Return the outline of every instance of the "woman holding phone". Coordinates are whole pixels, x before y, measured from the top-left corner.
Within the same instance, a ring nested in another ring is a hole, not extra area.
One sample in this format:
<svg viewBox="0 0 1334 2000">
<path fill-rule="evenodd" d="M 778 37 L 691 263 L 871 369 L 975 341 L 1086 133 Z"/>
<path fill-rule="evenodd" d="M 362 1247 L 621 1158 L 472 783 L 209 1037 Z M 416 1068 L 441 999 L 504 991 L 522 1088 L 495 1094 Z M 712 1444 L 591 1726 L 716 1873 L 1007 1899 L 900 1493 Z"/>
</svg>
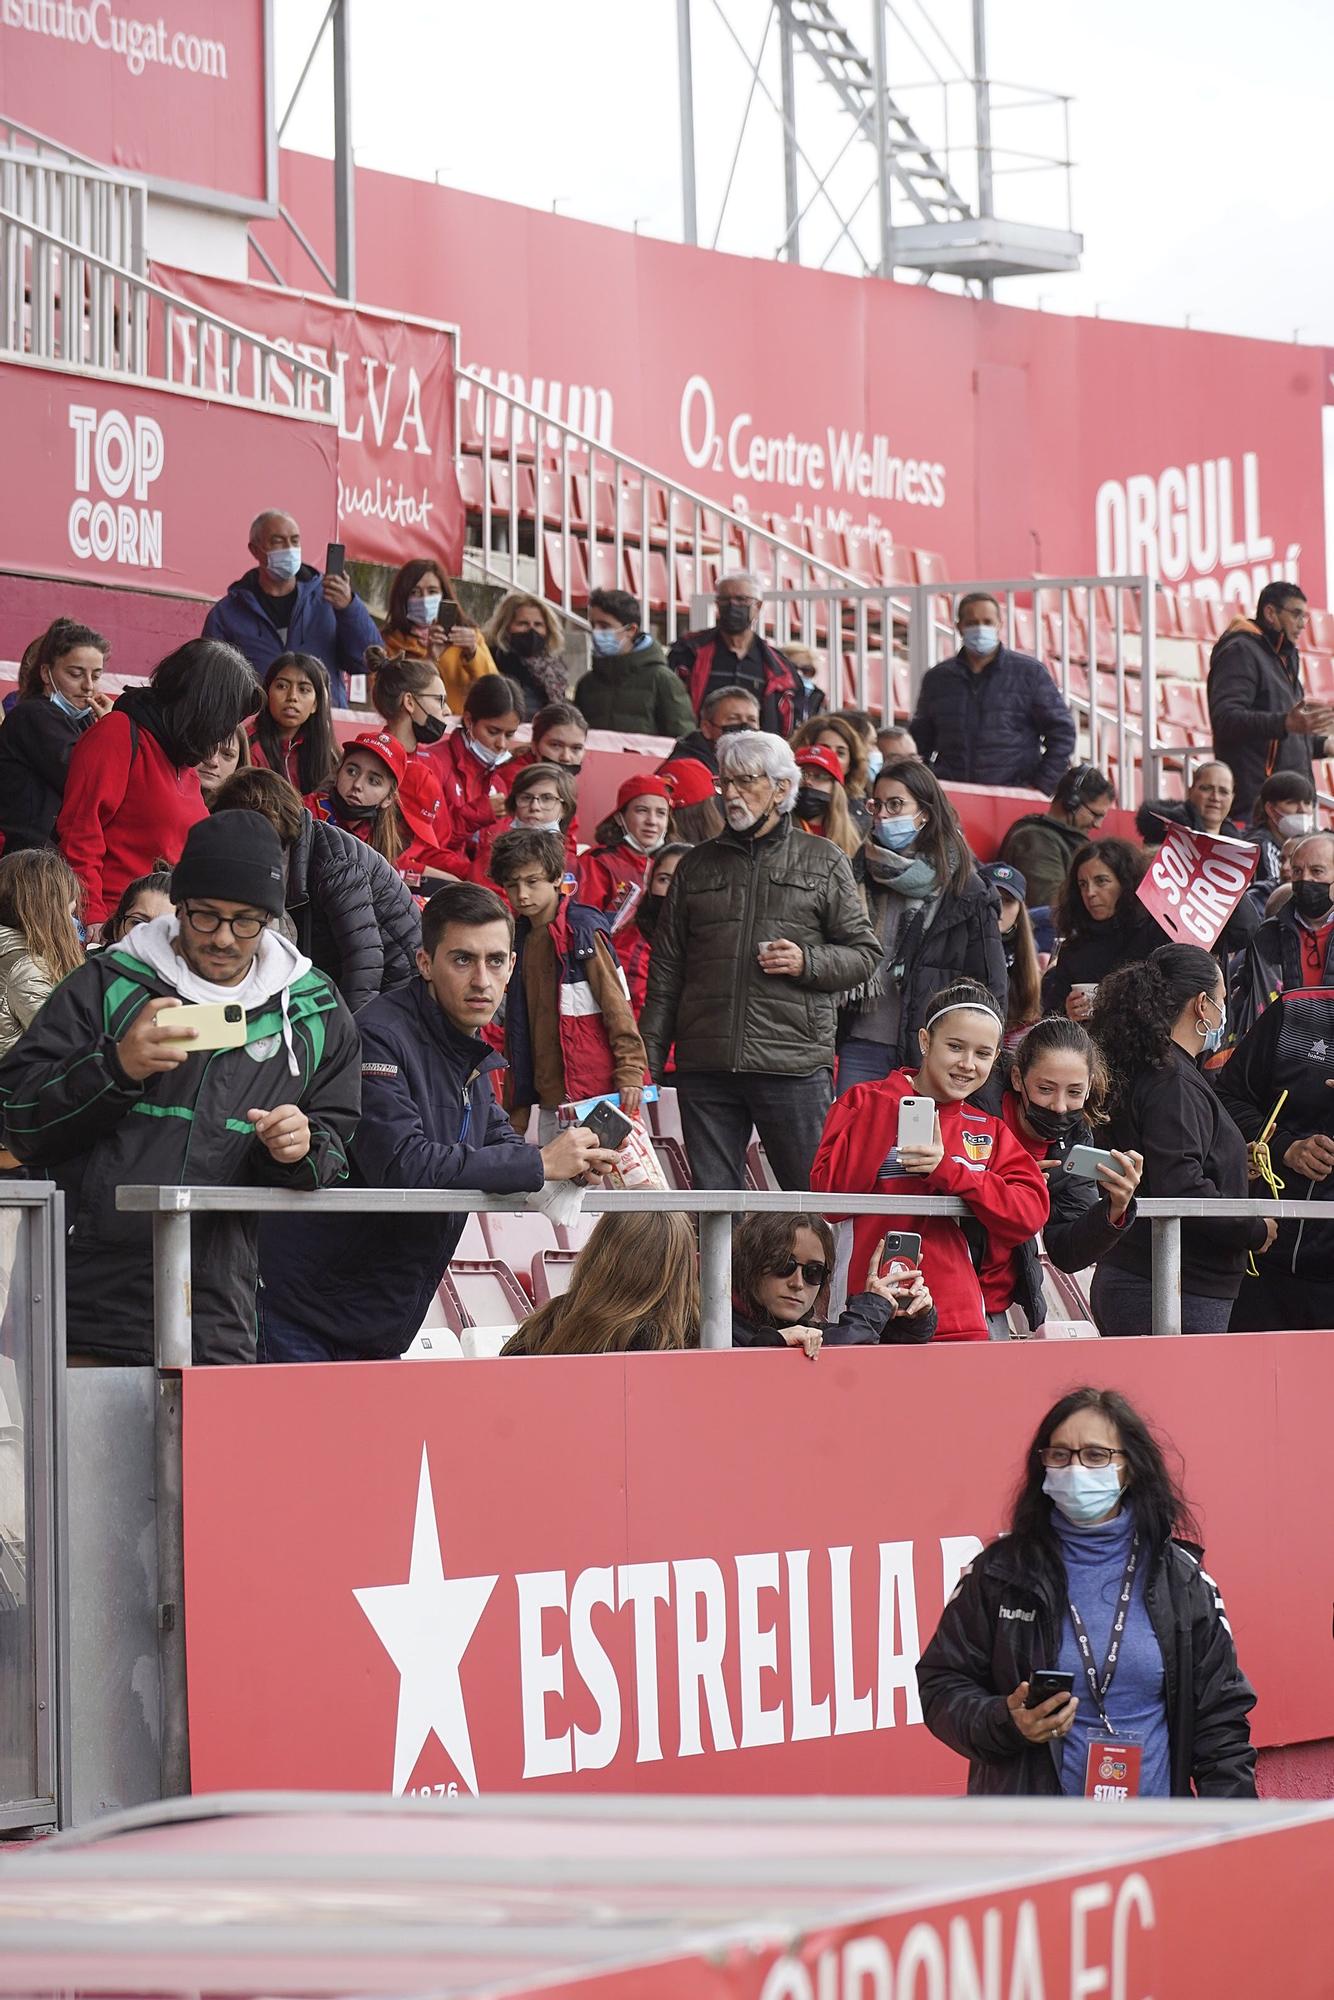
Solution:
<svg viewBox="0 0 1334 2000">
<path fill-rule="evenodd" d="M 1046 1253 L 1057 1270 L 1081 1272 L 1117 1246 L 1136 1219 L 1134 1197 L 1143 1172 L 1143 1156 L 1135 1150 L 1113 1151 L 1105 1163 L 1090 1162 L 1089 1149 L 1102 1148 L 1096 1135 L 1105 1122 L 1106 1077 L 1098 1050 L 1084 1027 L 1063 1017 L 1054 1015 L 1035 1024 L 1022 1039 L 1011 1063 L 1001 1111 L 1007 1127 L 1034 1158 L 1046 1176 L 1051 1211 L 1041 1236 Z M 989 1321 L 994 1326 L 1018 1303 L 1032 1331 L 1047 1317 L 1036 1237 L 988 1259 L 980 1274 Z"/>
<path fill-rule="evenodd" d="M 865 1285 L 876 1245 L 888 1227 L 921 1233 L 921 1269 L 938 1311 L 937 1339 L 986 1340 L 990 1330 L 979 1273 L 990 1259 L 1009 1253 L 1044 1226 L 1048 1215 L 1047 1190 L 1040 1167 L 1004 1121 L 967 1101 L 985 1085 L 997 1060 L 1004 1024 L 988 989 L 965 978 L 936 993 L 927 1005 L 925 1025 L 918 1031 L 919 1059 L 916 1070 L 899 1068 L 882 1081 L 859 1084 L 833 1103 L 811 1171 L 812 1189 L 886 1195 L 884 1215 L 859 1215 L 854 1222 L 849 1289 Z M 893 1213 L 895 1194 L 956 1195 L 972 1212 L 967 1220 Z"/>
<path fill-rule="evenodd" d="M 1219 1588 L 1201 1568 L 1197 1528 L 1153 1431 L 1118 1391 L 1081 1387 L 1064 1396 L 1043 1416 L 1026 1456 L 1007 1532 L 981 1553 L 964 1574 L 918 1664 L 924 1720 L 934 1735 L 968 1760 L 970 1794 L 1090 1796 L 1109 1802 L 1132 1797 L 1255 1797 L 1255 1757 L 1247 1719 L 1256 1697 L 1239 1667 Z"/>
<path fill-rule="evenodd" d="M 824 1217 L 811 1214 L 751 1213 L 741 1218 L 733 1232 L 733 1346 L 738 1347 L 799 1347 L 813 1360 L 823 1345 L 904 1344 L 930 1341 L 937 1327 L 934 1306 L 920 1268 L 881 1278 L 883 1238 L 862 1292 L 852 1294 L 838 1320 L 828 1318 L 835 1251 L 833 1233 Z"/>
</svg>

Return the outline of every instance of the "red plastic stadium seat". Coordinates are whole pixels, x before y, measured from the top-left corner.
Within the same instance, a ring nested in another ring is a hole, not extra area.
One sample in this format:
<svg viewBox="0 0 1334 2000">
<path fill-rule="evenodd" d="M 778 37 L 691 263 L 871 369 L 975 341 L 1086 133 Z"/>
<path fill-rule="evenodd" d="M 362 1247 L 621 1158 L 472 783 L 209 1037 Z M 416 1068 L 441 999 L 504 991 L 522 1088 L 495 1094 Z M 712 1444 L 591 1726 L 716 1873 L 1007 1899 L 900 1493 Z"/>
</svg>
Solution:
<svg viewBox="0 0 1334 2000">
<path fill-rule="evenodd" d="M 452 1262 L 439 1290 L 447 1322 L 457 1332 L 466 1327 L 517 1324 L 529 1316 L 530 1300 L 513 1271 L 503 1261 L 493 1259 L 474 1263 L 462 1260 Z"/>
<path fill-rule="evenodd" d="M 535 474 L 531 464 L 519 463 L 513 468 L 518 517 L 528 522 L 535 517 Z M 511 467 L 507 459 L 491 464 L 491 493 L 493 510 L 503 516 L 510 512 L 512 477 Z"/>
<path fill-rule="evenodd" d="M 1318 651 L 1334 653 L 1334 614 L 1327 610 L 1309 607 L 1308 639 L 1311 646 Z"/>
<path fill-rule="evenodd" d="M 479 421 L 476 397 L 471 393 L 458 399 L 459 447 L 464 454 L 480 454 L 483 448 L 483 437 Z"/>
<path fill-rule="evenodd" d="M 887 547 L 881 540 L 875 544 L 875 558 L 881 582 L 889 587 L 895 584 L 914 584 L 917 580 L 916 566 L 913 551 L 897 543 Z"/>
<path fill-rule="evenodd" d="M 1034 654 L 1036 639 L 1034 612 L 1016 605 L 1013 614 L 1013 645 L 1016 650 L 1029 654 Z"/>
<path fill-rule="evenodd" d="M 1155 627 L 1158 634 L 1162 636 L 1182 634 L 1181 619 L 1179 600 L 1175 591 L 1160 585 L 1155 596 Z"/>
<path fill-rule="evenodd" d="M 916 581 L 923 584 L 934 584 L 948 582 L 948 566 L 943 555 L 932 551 L 917 549 L 913 553 L 916 575 Z"/>
<path fill-rule="evenodd" d="M 659 550 L 650 549 L 647 559 L 648 591 L 648 603 L 651 611 L 660 613 L 666 610 L 668 594 L 668 579 L 665 555 Z M 630 591 L 641 600 L 645 558 L 639 546 L 626 546 L 624 553 Z"/>
<path fill-rule="evenodd" d="M 461 459 L 458 467 L 459 487 L 467 513 L 480 515 L 483 511 L 484 471 L 480 458 L 465 454 Z"/>
<path fill-rule="evenodd" d="M 816 561 L 834 568 L 846 570 L 848 566 L 848 556 L 845 538 L 841 531 L 828 526 L 817 526 L 809 522 L 802 524 L 805 545 Z"/>
<path fill-rule="evenodd" d="M 1212 635 L 1205 606 L 1193 596 L 1180 600 L 1180 629 L 1183 636 L 1203 641 Z"/>
<path fill-rule="evenodd" d="M 1197 732 L 1208 731 L 1209 722 L 1205 689 L 1200 683 L 1164 680 L 1158 688 L 1160 714 L 1165 718 Z"/>
<path fill-rule="evenodd" d="M 1327 700 L 1334 698 L 1334 656 L 1328 653 L 1311 651 L 1304 654 L 1302 660 L 1302 671 L 1308 694 L 1317 695 Z"/>
<path fill-rule="evenodd" d="M 491 1257 L 524 1277 L 530 1272 L 534 1258 L 542 1252 L 560 1247 L 550 1220 L 540 1212 L 485 1212 L 482 1217 L 483 1231 L 489 1246 Z M 474 1324 L 493 1323 L 474 1319 Z"/>
</svg>

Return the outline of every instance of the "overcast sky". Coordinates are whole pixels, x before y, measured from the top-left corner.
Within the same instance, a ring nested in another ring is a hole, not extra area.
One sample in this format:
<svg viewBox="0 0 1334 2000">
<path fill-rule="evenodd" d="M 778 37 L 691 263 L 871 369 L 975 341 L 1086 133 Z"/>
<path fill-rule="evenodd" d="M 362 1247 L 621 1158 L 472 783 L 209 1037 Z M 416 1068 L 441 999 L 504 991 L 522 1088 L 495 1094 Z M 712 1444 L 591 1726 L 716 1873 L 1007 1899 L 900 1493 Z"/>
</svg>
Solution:
<svg viewBox="0 0 1334 2000">
<path fill-rule="evenodd" d="M 1002 283 L 996 296 L 1009 303 L 1227 331 L 1334 345 L 1329 94 L 1334 65 L 1334 0 L 1029 0 L 990 0 L 988 67 L 991 77 L 1072 97 L 1073 207 L 1086 247 L 1080 273 Z M 354 141 L 358 162 L 617 227 L 681 238 L 675 0 L 353 0 Z M 713 242 L 752 78 L 738 41 L 754 55 L 764 31 L 769 0 L 693 0 L 700 242 Z M 923 49 L 943 75 L 969 67 L 967 0 L 901 0 L 887 26 L 891 85 L 937 145 L 948 103 L 952 145 L 967 140 L 972 98 L 961 85 L 923 89 Z M 784 231 L 781 126 L 757 89 L 717 242 L 725 250 L 771 257 Z M 801 169 L 803 202 L 852 129 L 807 60 L 798 59 L 798 128 L 812 165 Z M 278 106 L 284 109 L 327 0 L 277 0 Z M 313 69 L 283 142 L 313 152 L 331 152 L 330 63 L 326 46 Z M 1056 173 L 1004 177 L 996 208 L 1019 219 L 1064 222 L 1064 182 Z M 996 112 L 994 138 L 1018 150 L 1059 154 L 1063 139 L 1059 108 Z M 855 140 L 830 178 L 844 217 L 872 185 L 872 150 Z M 803 231 L 803 260 L 819 263 L 840 227 L 818 197 Z M 854 224 L 861 254 L 840 242 L 830 268 L 859 269 L 874 252 L 874 195 Z M 833 0 L 856 41 L 869 48 L 870 0 Z M 779 91 L 776 41 L 770 32 L 760 74 L 775 98 Z M 949 156 L 962 182 L 972 170 L 966 148 Z M 596 273 L 586 274 L 595 311 Z"/>
</svg>

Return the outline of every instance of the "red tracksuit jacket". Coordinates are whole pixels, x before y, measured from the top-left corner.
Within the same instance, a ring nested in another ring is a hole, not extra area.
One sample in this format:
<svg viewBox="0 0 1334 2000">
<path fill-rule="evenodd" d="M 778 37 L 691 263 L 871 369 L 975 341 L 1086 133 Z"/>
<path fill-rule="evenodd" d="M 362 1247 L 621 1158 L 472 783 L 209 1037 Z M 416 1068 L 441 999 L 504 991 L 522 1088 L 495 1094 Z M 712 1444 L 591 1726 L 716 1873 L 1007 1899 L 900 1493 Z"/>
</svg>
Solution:
<svg viewBox="0 0 1334 2000">
<path fill-rule="evenodd" d="M 580 902 L 608 913 L 616 927 L 613 934 L 617 954 L 625 973 L 636 1018 L 645 1004 L 651 946 L 638 928 L 634 915 L 618 923 L 617 916 L 627 899 L 626 888 L 635 887 L 643 897 L 653 857 L 640 854 L 624 841 L 614 846 L 590 850 L 579 859 L 575 897 Z"/>
<path fill-rule="evenodd" d="M 159 858 L 172 865 L 179 857 L 190 827 L 209 816 L 195 768 L 177 768 L 151 731 L 142 725 L 132 732 L 129 713 L 116 708 L 84 732 L 74 746 L 56 831 L 58 844 L 84 889 L 83 919 L 90 925 L 106 921 L 130 882 L 151 872 Z"/>
<path fill-rule="evenodd" d="M 1048 1192 L 1037 1162 L 1000 1119 L 966 1102 L 939 1106 L 945 1154 L 931 1176 L 888 1175 L 882 1170 L 896 1141 L 899 1100 L 915 1091 L 914 1072 L 902 1068 L 883 1081 L 858 1085 L 832 1105 L 811 1173 L 811 1188 L 832 1193 L 886 1193 L 885 1213 L 855 1217 L 848 1292 L 863 1288 L 872 1253 L 887 1228 L 921 1233 L 922 1267 L 939 1315 L 936 1340 L 982 1340 L 988 1338 L 982 1288 L 960 1225 L 951 1219 L 894 1213 L 894 1194 L 954 1195 L 962 1198 L 989 1234 L 988 1258 L 1007 1253 L 1041 1229 L 1048 1216 Z"/>
</svg>

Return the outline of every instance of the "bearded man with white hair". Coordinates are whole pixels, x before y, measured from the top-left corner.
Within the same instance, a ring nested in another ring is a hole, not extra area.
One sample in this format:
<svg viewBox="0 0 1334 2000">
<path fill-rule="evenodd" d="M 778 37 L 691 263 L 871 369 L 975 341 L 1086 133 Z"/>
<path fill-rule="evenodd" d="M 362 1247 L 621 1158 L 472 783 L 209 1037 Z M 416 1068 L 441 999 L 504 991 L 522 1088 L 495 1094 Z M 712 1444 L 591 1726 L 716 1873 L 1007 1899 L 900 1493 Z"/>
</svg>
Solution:
<svg viewBox="0 0 1334 2000">
<path fill-rule="evenodd" d="M 843 996 L 872 979 L 882 957 L 878 937 L 862 905 L 847 858 L 832 842 L 794 829 L 790 819 L 799 775 L 788 743 L 763 731 L 723 735 L 717 747 L 726 830 L 682 856 L 655 933 L 641 1030 L 652 1075 L 661 1081 L 670 1050 L 675 1049 L 674 1078 L 695 1188 L 738 1189 L 744 1185 L 745 1154 L 753 1124 L 783 1188 L 805 1189 L 831 1098 L 837 1016 Z"/>
</svg>

